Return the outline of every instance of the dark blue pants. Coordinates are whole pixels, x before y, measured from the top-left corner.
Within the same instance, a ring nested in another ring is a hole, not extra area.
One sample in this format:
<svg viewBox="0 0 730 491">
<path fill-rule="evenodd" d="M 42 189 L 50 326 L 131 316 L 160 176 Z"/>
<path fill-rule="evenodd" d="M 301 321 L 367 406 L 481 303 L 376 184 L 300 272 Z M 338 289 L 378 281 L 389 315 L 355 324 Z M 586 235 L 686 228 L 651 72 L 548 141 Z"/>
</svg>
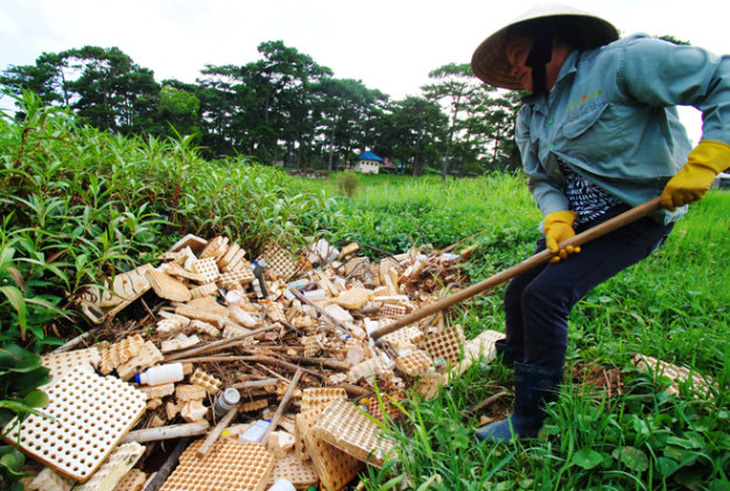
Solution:
<svg viewBox="0 0 730 491">
<path fill-rule="evenodd" d="M 524 348 L 524 363 L 550 367 L 563 367 L 567 344 L 567 319 L 572 307 L 594 287 L 644 258 L 659 247 L 672 229 L 672 225 L 662 225 L 649 218 L 644 218 L 584 245 L 581 252 L 557 263 L 534 268 L 514 278 L 507 287 L 504 300 L 506 319 L 506 344 Z M 577 233 L 630 209 L 620 205 L 601 217 L 575 229 Z M 545 248 L 545 241 L 542 237 L 537 244 L 537 252 Z"/>
</svg>

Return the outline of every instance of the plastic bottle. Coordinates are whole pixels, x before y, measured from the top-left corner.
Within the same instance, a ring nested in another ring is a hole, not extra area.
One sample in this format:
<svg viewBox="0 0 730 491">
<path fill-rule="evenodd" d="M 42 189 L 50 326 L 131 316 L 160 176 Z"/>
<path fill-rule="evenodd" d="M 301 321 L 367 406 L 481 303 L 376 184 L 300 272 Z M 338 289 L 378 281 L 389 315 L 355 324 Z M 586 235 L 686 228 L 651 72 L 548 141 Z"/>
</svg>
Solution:
<svg viewBox="0 0 730 491">
<path fill-rule="evenodd" d="M 284 478 L 279 478 L 267 491 L 296 491 L 296 489 L 292 483 L 288 480 Z"/>
<path fill-rule="evenodd" d="M 219 395 L 214 404 L 214 412 L 217 417 L 221 417 L 225 415 L 233 406 L 239 402 L 240 398 L 240 393 L 234 388 L 227 388 L 223 393 Z"/>
<path fill-rule="evenodd" d="M 270 421 L 257 420 L 249 426 L 239 437 L 239 441 L 245 441 L 253 443 L 259 443 L 270 424 Z"/>
<path fill-rule="evenodd" d="M 184 377 L 183 363 L 174 363 L 170 364 L 152 367 L 144 372 L 136 374 L 134 378 L 135 382 L 139 384 L 150 385 L 160 385 L 172 382 L 176 382 L 182 380 Z"/>
</svg>

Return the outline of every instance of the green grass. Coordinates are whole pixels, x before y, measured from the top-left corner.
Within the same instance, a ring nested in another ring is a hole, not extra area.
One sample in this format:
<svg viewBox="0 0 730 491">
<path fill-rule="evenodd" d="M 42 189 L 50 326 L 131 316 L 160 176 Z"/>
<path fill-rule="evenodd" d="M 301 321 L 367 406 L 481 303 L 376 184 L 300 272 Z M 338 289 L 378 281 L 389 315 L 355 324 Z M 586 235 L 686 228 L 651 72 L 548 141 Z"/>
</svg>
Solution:
<svg viewBox="0 0 730 491">
<path fill-rule="evenodd" d="M 475 365 L 462 378 L 440 392 L 437 399 L 408 404 L 407 417 L 394 434 L 399 458 L 381 471 L 370 470 L 365 489 L 396 489 L 405 482 L 406 489 L 727 489 L 730 472 L 730 398 L 726 395 L 730 378 L 730 320 L 730 282 L 727 252 L 730 248 L 727 214 L 730 193 L 713 190 L 678 223 L 665 244 L 653 255 L 594 289 L 571 313 L 568 365 L 590 364 L 623 370 L 626 386 L 607 403 L 605 395 L 570 383 L 564 385 L 559 401 L 549 408 L 550 416 L 540 438 L 513 446 L 478 446 L 472 434 L 478 417 L 465 413 L 470 406 L 499 391 L 512 392 L 510 372 L 497 364 L 487 368 Z M 335 235 L 341 241 L 357 240 L 376 257 L 428 243 L 438 249 L 478 233 L 470 242 L 480 245 L 466 269 L 474 283 L 517 263 L 532 254 L 540 217 L 521 177 L 499 174 L 442 184 L 437 177 L 359 176 L 359 187 L 351 199 L 340 197 L 347 217 Z M 682 386 L 680 397 L 662 393 L 668 382 L 636 371 L 629 360 L 637 352 L 684 366 L 716 379 L 714 397 L 694 393 L 692 386 Z M 452 323 L 461 323 L 471 338 L 483 329 L 503 330 L 502 287 L 452 309 Z"/>
</svg>

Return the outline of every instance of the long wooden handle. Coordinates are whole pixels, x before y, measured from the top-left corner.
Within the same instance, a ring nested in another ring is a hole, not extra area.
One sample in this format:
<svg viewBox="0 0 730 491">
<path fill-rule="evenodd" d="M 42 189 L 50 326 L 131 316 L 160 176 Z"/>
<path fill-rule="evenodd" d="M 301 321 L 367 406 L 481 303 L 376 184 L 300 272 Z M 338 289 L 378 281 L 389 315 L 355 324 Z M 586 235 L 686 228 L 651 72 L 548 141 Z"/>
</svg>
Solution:
<svg viewBox="0 0 730 491">
<path fill-rule="evenodd" d="M 370 337 L 376 341 L 383 336 L 426 317 L 441 311 L 454 304 L 483 292 L 500 284 L 520 274 L 546 262 L 557 254 L 545 249 L 518 264 L 425 307 L 417 310 L 406 316 L 371 333 Z M 560 249 L 569 246 L 579 246 L 640 219 L 661 208 L 660 198 L 657 197 L 593 227 L 559 244 Z"/>
</svg>

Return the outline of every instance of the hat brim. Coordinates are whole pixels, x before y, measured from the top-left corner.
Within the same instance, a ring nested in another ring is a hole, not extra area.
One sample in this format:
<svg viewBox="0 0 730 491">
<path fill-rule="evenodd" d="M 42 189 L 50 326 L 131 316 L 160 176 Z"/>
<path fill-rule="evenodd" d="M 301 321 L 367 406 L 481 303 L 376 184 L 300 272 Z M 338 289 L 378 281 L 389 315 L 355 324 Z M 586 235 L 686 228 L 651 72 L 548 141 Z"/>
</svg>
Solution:
<svg viewBox="0 0 730 491">
<path fill-rule="evenodd" d="M 584 49 L 589 50 L 608 44 L 618 39 L 618 31 L 612 24 L 600 18 L 586 14 L 554 14 L 520 19 L 508 25 L 486 38 L 477 48 L 473 54 L 471 62 L 472 70 L 477 77 L 487 84 L 497 87 L 513 90 L 518 90 L 523 88 L 516 78 L 511 75 L 511 67 L 506 55 L 506 47 L 508 34 L 511 29 L 521 24 L 538 19 L 549 21 L 558 18 L 562 18 L 580 32 Z"/>
</svg>

